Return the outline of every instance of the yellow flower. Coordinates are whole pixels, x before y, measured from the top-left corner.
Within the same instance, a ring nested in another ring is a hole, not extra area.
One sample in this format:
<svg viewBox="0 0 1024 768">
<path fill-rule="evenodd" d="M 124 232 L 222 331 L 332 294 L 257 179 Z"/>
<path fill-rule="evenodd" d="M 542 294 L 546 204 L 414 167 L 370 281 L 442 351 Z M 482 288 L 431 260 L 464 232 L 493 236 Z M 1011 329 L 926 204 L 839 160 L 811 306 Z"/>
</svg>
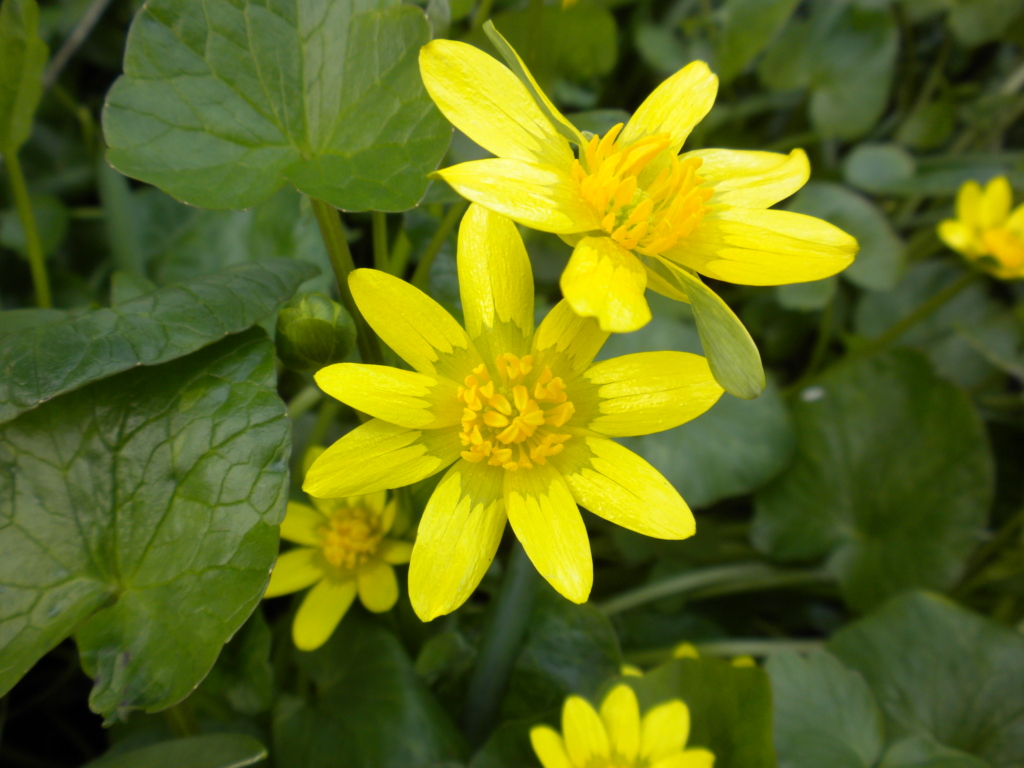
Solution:
<svg viewBox="0 0 1024 768">
<path fill-rule="evenodd" d="M 323 391 L 376 418 L 351 431 L 319 457 L 306 476 L 304 488 L 313 497 L 368 493 L 412 484 L 452 465 L 437 486 L 423 514 L 410 563 L 409 588 L 413 608 L 425 622 L 456 609 L 472 594 L 494 557 L 507 519 L 538 571 L 563 595 L 577 603 L 586 601 L 592 585 L 592 562 L 587 533 L 576 503 L 619 525 L 656 538 L 682 539 L 695 533 L 694 517 L 681 497 L 654 467 L 609 438 L 655 432 L 682 424 L 707 410 L 723 393 L 702 356 L 678 352 L 643 352 L 592 364 L 607 336 L 593 320 L 577 317 L 563 300 L 534 330 L 534 288 L 529 259 L 514 223 L 473 204 L 463 218 L 459 234 L 458 270 L 465 329 L 435 301 L 408 283 L 377 270 L 357 269 L 348 280 L 356 303 L 369 324 L 414 370 L 346 363 L 323 368 L 315 377 Z"/>
<path fill-rule="evenodd" d="M 264 597 L 274 597 L 313 587 L 302 601 L 293 623 L 293 639 L 297 648 L 306 651 L 314 650 L 327 641 L 349 608 L 357 593 L 364 607 L 373 612 L 388 611 L 398 599 L 398 587 L 393 565 L 409 562 L 413 544 L 386 537 L 394 521 L 397 505 L 394 500 L 386 504 L 386 493 L 381 491 L 360 496 L 313 500 L 316 508 L 290 501 L 281 528 L 281 538 L 303 545 L 279 556 Z"/>
<path fill-rule="evenodd" d="M 976 181 L 968 181 L 959 190 L 956 202 L 956 218 L 942 221 L 938 228 L 939 237 L 952 249 L 960 253 L 977 266 L 1002 279 L 1024 279 L 1024 203 L 1012 210 L 1012 190 L 1006 177 L 1000 176 L 991 180 L 983 190 Z"/>
<path fill-rule="evenodd" d="M 703 748 L 685 749 L 690 727 L 690 715 L 686 704 L 679 700 L 672 700 L 654 707 L 641 718 L 636 695 L 628 685 L 620 684 L 611 690 L 602 703 L 599 714 L 583 697 L 571 696 L 566 699 L 562 714 L 562 734 L 547 726 L 536 726 L 529 732 L 533 748 L 544 768 L 712 768 L 715 755 Z"/>
<path fill-rule="evenodd" d="M 851 236 L 818 218 L 768 208 L 798 190 L 809 178 L 807 155 L 799 148 L 788 155 L 770 152 L 705 149 L 678 154 L 691 130 L 710 110 L 717 92 L 717 79 L 702 61 L 690 63 L 659 86 L 625 125 L 617 125 L 603 136 L 585 136 L 566 119 L 542 93 L 514 51 L 491 29 L 492 37 L 527 84 L 493 58 L 467 43 L 436 39 L 420 50 L 420 69 L 431 98 L 454 125 L 497 158 L 462 163 L 437 173 L 464 197 L 529 227 L 558 234 L 576 248 L 561 278 L 562 293 L 578 315 L 597 318 L 605 331 L 628 332 L 644 326 L 652 317 L 644 295 L 646 287 L 685 302 L 692 291 L 708 291 L 693 272 L 719 280 L 749 285 L 775 285 L 816 280 L 835 274 L 850 264 L 859 246 Z"/>
</svg>

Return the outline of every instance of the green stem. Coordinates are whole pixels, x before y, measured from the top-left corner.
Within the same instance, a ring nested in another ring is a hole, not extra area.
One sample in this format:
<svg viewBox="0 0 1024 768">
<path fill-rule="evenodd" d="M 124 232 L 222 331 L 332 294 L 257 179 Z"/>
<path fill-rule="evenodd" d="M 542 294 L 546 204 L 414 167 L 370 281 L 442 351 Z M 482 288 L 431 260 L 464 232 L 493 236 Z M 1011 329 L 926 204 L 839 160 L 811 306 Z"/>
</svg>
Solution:
<svg viewBox="0 0 1024 768">
<path fill-rule="evenodd" d="M 828 349 L 828 345 L 832 335 L 832 323 L 835 311 L 836 295 L 833 296 L 823 311 L 819 323 L 818 332 L 809 362 L 802 375 L 793 383 L 786 387 L 784 394 L 801 389 L 814 375 L 821 365 Z"/>
<path fill-rule="evenodd" d="M 622 593 L 598 606 L 603 613 L 611 615 L 666 597 L 698 592 L 713 588 L 724 589 L 719 595 L 727 592 L 748 591 L 800 584 L 820 582 L 832 578 L 820 571 L 791 571 L 781 570 L 760 562 L 745 563 L 716 566 L 685 573 Z"/>
<path fill-rule="evenodd" d="M 364 363 L 383 364 L 383 356 L 376 336 L 361 314 L 355 302 L 348 284 L 348 276 L 355 268 L 351 253 L 349 249 L 339 211 L 326 202 L 312 197 L 310 199 L 338 284 L 341 301 L 355 321 L 357 328 L 357 344 Z"/>
<path fill-rule="evenodd" d="M 693 644 L 701 655 L 720 657 L 748 656 L 761 657 L 790 652 L 803 653 L 821 651 L 826 648 L 823 640 L 778 639 L 734 639 Z M 674 647 L 639 651 L 626 654 L 626 662 L 644 666 L 659 664 L 672 659 Z"/>
<path fill-rule="evenodd" d="M 479 4 L 474 15 L 471 26 L 472 31 L 481 29 L 484 23 L 489 19 L 494 0 L 480 0 Z"/>
<path fill-rule="evenodd" d="M 428 244 L 415 269 L 411 283 L 423 291 L 428 292 L 431 266 L 448 236 L 468 206 L 468 202 L 462 201 L 451 205 Z"/>
<path fill-rule="evenodd" d="M 6 148 L 1 151 L 6 161 L 11 189 L 26 238 L 27 253 L 34 285 L 37 305 L 42 308 L 52 308 L 52 300 L 42 247 L 25 179 L 15 150 Z"/>
<path fill-rule="evenodd" d="M 319 402 L 324 395 L 316 385 L 308 385 L 301 390 L 296 396 L 292 398 L 287 407 L 289 417 L 293 422 L 300 417 Z"/>
<path fill-rule="evenodd" d="M 404 230 L 401 230 L 396 237 L 391 253 L 389 262 L 391 274 L 398 277 L 402 277 L 405 273 L 412 250 L 412 243 Z"/>
<path fill-rule="evenodd" d="M 387 238 L 387 227 L 386 214 L 378 211 L 372 211 L 372 229 L 374 264 L 375 268 L 382 271 L 389 272 L 389 261 Z"/>
<path fill-rule="evenodd" d="M 502 696 L 525 635 L 535 593 L 537 573 L 520 543 L 515 540 L 508 562 L 508 567 L 485 628 L 478 656 L 469 681 L 461 722 L 462 729 L 472 747 L 482 744 L 496 722 Z"/>
</svg>

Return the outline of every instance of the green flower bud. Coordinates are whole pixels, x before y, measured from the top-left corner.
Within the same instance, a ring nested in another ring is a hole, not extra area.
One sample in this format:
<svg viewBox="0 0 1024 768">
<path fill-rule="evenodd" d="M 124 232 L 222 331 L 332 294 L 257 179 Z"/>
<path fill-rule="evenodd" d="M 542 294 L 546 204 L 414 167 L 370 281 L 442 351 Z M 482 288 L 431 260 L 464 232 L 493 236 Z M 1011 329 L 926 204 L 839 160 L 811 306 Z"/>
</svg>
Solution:
<svg viewBox="0 0 1024 768">
<path fill-rule="evenodd" d="M 276 333 L 276 344 L 278 356 L 287 367 L 301 371 L 317 370 L 328 365 L 342 361 L 352 350 L 356 336 L 355 324 L 345 309 L 325 295 L 316 292 L 294 297 L 278 314 Z"/>
</svg>

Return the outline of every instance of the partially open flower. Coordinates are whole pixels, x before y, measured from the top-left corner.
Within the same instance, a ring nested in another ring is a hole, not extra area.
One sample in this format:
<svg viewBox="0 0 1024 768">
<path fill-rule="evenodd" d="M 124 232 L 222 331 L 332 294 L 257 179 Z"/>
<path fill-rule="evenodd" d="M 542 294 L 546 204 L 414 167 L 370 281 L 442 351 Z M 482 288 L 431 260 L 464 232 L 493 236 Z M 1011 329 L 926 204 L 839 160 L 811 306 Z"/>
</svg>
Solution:
<svg viewBox="0 0 1024 768">
<path fill-rule="evenodd" d="M 968 181 L 959 190 L 956 202 L 956 218 L 942 221 L 938 228 L 939 237 L 952 249 L 960 253 L 976 266 L 1003 280 L 1024 278 L 1024 202 L 1012 210 L 1012 190 L 1006 177 L 1000 176 L 991 180 L 984 189 L 975 181 Z"/>
</svg>

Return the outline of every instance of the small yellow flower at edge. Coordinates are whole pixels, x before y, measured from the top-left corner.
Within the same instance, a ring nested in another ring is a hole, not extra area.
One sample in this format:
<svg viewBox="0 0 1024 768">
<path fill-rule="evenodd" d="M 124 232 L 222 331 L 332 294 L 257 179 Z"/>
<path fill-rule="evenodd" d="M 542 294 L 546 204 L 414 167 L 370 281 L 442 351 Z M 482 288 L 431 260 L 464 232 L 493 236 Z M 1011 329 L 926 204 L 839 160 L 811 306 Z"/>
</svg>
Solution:
<svg viewBox="0 0 1024 768">
<path fill-rule="evenodd" d="M 398 597 L 398 584 L 392 565 L 408 563 L 413 544 L 386 537 L 395 519 L 397 505 L 394 500 L 386 504 L 386 493 L 382 491 L 361 496 L 330 499 L 313 499 L 316 508 L 290 501 L 281 528 L 281 537 L 304 546 L 283 553 L 278 559 L 264 597 L 275 597 L 312 587 L 301 603 L 293 624 L 293 639 L 297 648 L 307 651 L 315 650 L 328 640 L 358 594 L 363 605 L 372 612 L 384 612 L 393 607 Z"/>
<path fill-rule="evenodd" d="M 704 148 L 679 155 L 686 137 L 714 104 L 719 82 L 704 62 L 693 62 L 659 85 L 625 125 L 616 125 L 603 136 L 586 136 L 562 116 L 533 80 L 520 59 L 519 64 L 534 93 L 509 69 L 471 44 L 437 39 L 420 50 L 420 70 L 428 92 L 444 115 L 471 139 L 497 157 L 444 168 L 436 173 L 464 197 L 531 228 L 557 234 L 576 248 L 561 278 L 562 293 L 577 314 L 598 319 L 603 330 L 628 333 L 643 326 L 652 318 L 644 294 L 647 287 L 675 299 L 689 302 L 688 291 L 710 292 L 693 273 L 744 285 L 777 285 L 818 280 L 835 274 L 849 265 L 858 249 L 857 240 L 831 224 L 810 216 L 769 208 L 800 189 L 809 177 L 809 163 L 802 149 L 789 154 Z M 691 274 L 687 280 L 669 280 L 681 271 Z"/>
<path fill-rule="evenodd" d="M 562 714 L 562 734 L 547 726 L 535 726 L 530 733 L 531 745 L 544 768 L 712 768 L 715 758 L 711 752 L 702 748 L 685 749 L 690 729 L 690 714 L 686 704 L 679 700 L 668 701 L 649 710 L 641 719 L 638 701 L 634 692 L 629 686 L 620 683 L 607 694 L 598 713 L 589 702 L 577 695 L 566 698 Z"/>
<path fill-rule="evenodd" d="M 306 475 L 304 489 L 312 497 L 339 497 L 407 486 L 449 467 L 424 509 L 410 563 L 409 594 L 416 613 L 424 622 L 457 609 L 474 591 L 495 556 L 507 519 L 538 572 L 568 599 L 581 604 L 589 597 L 593 576 L 589 539 L 577 503 L 609 521 L 651 537 L 680 540 L 695 533 L 695 521 L 685 502 L 657 469 L 610 438 L 648 434 L 678 426 L 708 410 L 723 393 L 703 356 L 673 351 L 637 353 L 593 364 L 593 360 L 608 336 L 593 319 L 581 318 L 561 301 L 534 331 L 534 282 L 528 256 L 514 222 L 474 204 L 467 211 L 460 226 L 457 263 L 465 329 L 441 306 L 407 282 L 377 270 L 359 269 L 348 280 L 356 303 L 372 329 L 415 370 L 351 363 L 334 364 L 315 374 L 321 390 L 375 418 L 351 431 L 319 456 Z"/>
<path fill-rule="evenodd" d="M 1024 279 L 1024 203 L 1012 210 L 1012 190 L 1006 177 L 1001 176 L 992 179 L 983 190 L 976 181 L 968 181 L 959 190 L 956 202 L 956 218 L 942 221 L 938 227 L 938 234 L 945 243 L 980 268 L 1001 279 Z"/>
</svg>

